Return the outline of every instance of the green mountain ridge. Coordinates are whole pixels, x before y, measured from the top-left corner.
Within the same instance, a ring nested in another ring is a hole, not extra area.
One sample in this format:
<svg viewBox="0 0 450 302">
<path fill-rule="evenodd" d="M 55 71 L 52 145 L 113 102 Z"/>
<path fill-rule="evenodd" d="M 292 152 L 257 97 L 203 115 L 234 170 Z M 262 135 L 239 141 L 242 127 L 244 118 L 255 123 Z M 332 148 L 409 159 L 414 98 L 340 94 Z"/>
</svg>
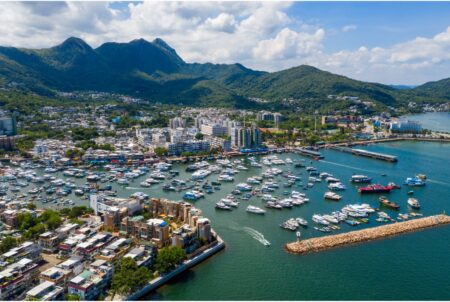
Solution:
<svg viewBox="0 0 450 302">
<path fill-rule="evenodd" d="M 328 94 L 357 96 L 364 100 L 369 100 L 381 105 L 396 106 L 410 101 L 427 102 L 442 102 L 450 100 L 450 79 L 429 83 L 410 89 L 397 89 L 387 85 L 360 81 L 321 70 L 311 66 L 303 65 L 272 73 L 250 69 L 238 63 L 234 64 L 187 63 L 165 42 L 158 38 L 151 42 L 139 39 L 126 43 L 107 42 L 94 49 L 81 39 L 71 37 L 59 45 L 44 49 L 28 49 L 9 47 L 0 47 L 0 83 L 11 84 L 41 95 L 52 96 L 58 91 L 82 91 L 91 90 L 126 94 L 166 103 L 181 103 L 187 105 L 209 105 L 239 107 L 256 107 L 261 105 L 248 99 L 259 98 L 267 100 L 272 104 L 279 104 L 282 99 L 295 99 L 316 107 L 329 103 Z"/>
</svg>

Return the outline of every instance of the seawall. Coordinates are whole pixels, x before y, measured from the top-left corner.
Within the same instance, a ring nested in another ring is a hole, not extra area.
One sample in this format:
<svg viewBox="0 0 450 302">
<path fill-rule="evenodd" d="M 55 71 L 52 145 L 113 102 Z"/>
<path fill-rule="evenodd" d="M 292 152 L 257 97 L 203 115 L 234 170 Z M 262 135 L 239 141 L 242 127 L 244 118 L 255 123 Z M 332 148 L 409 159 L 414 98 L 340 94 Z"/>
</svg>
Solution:
<svg viewBox="0 0 450 302">
<path fill-rule="evenodd" d="M 295 242 L 286 244 L 285 247 L 286 251 L 295 254 L 304 254 L 312 252 L 316 252 L 329 249 L 336 247 L 374 240 L 380 239 L 405 233 L 417 231 L 427 228 L 449 224 L 450 222 L 450 216 L 442 214 L 401 222 L 355 231 L 339 234 L 302 240 Z"/>
</svg>

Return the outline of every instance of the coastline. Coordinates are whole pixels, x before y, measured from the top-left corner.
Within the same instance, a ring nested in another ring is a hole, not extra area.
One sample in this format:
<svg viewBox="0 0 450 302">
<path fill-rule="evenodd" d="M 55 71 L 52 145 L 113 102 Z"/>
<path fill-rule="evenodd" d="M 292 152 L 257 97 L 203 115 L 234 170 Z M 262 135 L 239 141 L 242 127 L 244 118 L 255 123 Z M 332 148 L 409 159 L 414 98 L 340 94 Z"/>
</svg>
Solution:
<svg viewBox="0 0 450 302">
<path fill-rule="evenodd" d="M 225 248 L 225 243 L 217 234 L 217 240 L 215 244 L 207 249 L 206 249 L 199 254 L 195 256 L 190 259 L 186 260 L 174 270 L 162 276 L 152 279 L 147 285 L 135 292 L 125 297 L 116 296 L 113 301 L 131 301 L 138 300 L 142 297 L 161 286 L 180 274 L 202 262 L 220 251 Z"/>
</svg>

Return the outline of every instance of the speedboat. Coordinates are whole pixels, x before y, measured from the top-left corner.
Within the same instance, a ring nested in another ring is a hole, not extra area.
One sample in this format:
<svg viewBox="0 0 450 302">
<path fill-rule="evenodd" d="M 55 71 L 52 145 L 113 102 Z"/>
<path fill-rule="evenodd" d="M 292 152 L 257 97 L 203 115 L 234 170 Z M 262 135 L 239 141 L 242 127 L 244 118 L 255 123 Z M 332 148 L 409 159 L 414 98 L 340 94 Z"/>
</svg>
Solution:
<svg viewBox="0 0 450 302">
<path fill-rule="evenodd" d="M 328 186 L 328 187 L 330 190 L 339 191 L 346 190 L 346 186 L 343 184 L 339 182 L 334 182 L 336 183 L 330 183 Z"/>
<path fill-rule="evenodd" d="M 333 192 L 327 192 L 324 194 L 324 198 L 326 199 L 338 201 L 339 200 L 343 197 L 338 194 Z"/>
<path fill-rule="evenodd" d="M 414 177 L 412 178 L 406 178 L 405 183 L 405 185 L 410 186 L 424 186 L 426 182 L 418 177 Z"/>
<path fill-rule="evenodd" d="M 249 205 L 246 209 L 247 212 L 251 213 L 258 214 L 262 215 L 266 213 L 266 211 L 260 208 L 255 206 Z"/>
<path fill-rule="evenodd" d="M 322 215 L 315 214 L 312 216 L 312 220 L 316 223 L 321 224 L 327 226 L 331 223 L 325 219 L 321 216 Z"/>
<path fill-rule="evenodd" d="M 218 209 L 231 211 L 232 209 L 231 207 L 227 205 L 222 202 L 218 202 L 217 204 L 216 202 L 215 208 Z"/>
<path fill-rule="evenodd" d="M 421 206 L 417 199 L 413 198 L 408 198 L 407 202 L 410 207 L 416 209 L 420 209 Z"/>
<path fill-rule="evenodd" d="M 373 179 L 365 175 L 353 175 L 350 180 L 351 182 L 356 183 L 370 183 L 371 181 Z"/>
</svg>

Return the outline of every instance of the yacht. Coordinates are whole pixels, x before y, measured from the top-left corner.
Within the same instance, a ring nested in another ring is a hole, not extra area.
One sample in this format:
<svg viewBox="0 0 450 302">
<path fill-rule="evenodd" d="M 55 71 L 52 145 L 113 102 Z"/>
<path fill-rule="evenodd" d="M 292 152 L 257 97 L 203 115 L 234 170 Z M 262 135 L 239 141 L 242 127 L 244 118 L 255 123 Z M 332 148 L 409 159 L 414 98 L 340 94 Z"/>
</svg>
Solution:
<svg viewBox="0 0 450 302">
<path fill-rule="evenodd" d="M 141 182 L 140 185 L 142 187 L 146 187 L 147 188 L 151 186 L 151 184 L 145 181 Z"/>
<path fill-rule="evenodd" d="M 117 179 L 117 184 L 122 185 L 128 185 L 129 183 L 128 179 L 124 178 L 121 178 Z"/>
<path fill-rule="evenodd" d="M 351 182 L 356 183 L 370 183 L 371 181 L 373 179 L 365 175 L 353 175 L 350 180 Z"/>
<path fill-rule="evenodd" d="M 215 208 L 218 209 L 231 211 L 232 209 L 231 207 L 227 205 L 222 202 L 218 202 L 217 204 L 216 202 Z"/>
<path fill-rule="evenodd" d="M 331 200 L 338 201 L 342 198 L 343 197 L 338 194 L 333 192 L 327 192 L 324 194 L 324 198 L 327 199 Z"/>
<path fill-rule="evenodd" d="M 250 184 L 243 183 L 241 183 L 237 185 L 236 188 L 241 191 L 250 191 L 252 190 L 252 186 L 248 185 Z"/>
<path fill-rule="evenodd" d="M 312 217 L 312 220 L 316 223 L 321 224 L 327 226 L 331 223 L 327 220 L 323 218 L 323 216 L 316 214 L 315 213 Z"/>
<path fill-rule="evenodd" d="M 421 206 L 417 199 L 413 198 L 408 198 L 407 202 L 410 207 L 414 209 L 420 209 Z"/>
<path fill-rule="evenodd" d="M 423 186 L 425 185 L 425 181 L 422 179 L 418 177 L 414 177 L 412 178 L 408 178 L 405 180 L 405 184 L 409 186 Z"/>
<path fill-rule="evenodd" d="M 247 183 L 250 184 L 260 184 L 260 181 L 252 177 L 248 178 L 247 179 Z"/>
<path fill-rule="evenodd" d="M 339 182 L 334 182 L 336 183 L 330 183 L 328 186 L 329 189 L 335 191 L 339 191 L 346 190 L 346 186 L 343 184 Z"/>
<path fill-rule="evenodd" d="M 325 179 L 327 183 L 337 183 L 341 181 L 337 178 L 332 177 L 328 177 Z"/>
<path fill-rule="evenodd" d="M 238 207 L 239 203 L 239 202 L 231 200 L 233 199 L 224 198 L 220 200 L 220 202 L 228 206 L 233 207 Z"/>
<path fill-rule="evenodd" d="M 249 205 L 246 209 L 246 211 L 251 213 L 258 214 L 262 215 L 265 214 L 266 211 L 260 208 L 255 206 Z"/>
<path fill-rule="evenodd" d="M 234 178 L 230 175 L 226 174 L 222 174 L 218 176 L 217 180 L 220 181 L 230 182 L 234 181 Z"/>
<path fill-rule="evenodd" d="M 308 225 L 308 221 L 300 217 L 299 217 L 295 218 L 295 219 L 299 225 L 304 226 L 302 227 L 306 227 Z"/>
<path fill-rule="evenodd" d="M 183 195 L 183 199 L 196 201 L 197 200 L 202 197 L 204 197 L 204 195 L 203 193 L 198 191 L 192 190 L 193 191 L 188 191 Z"/>
<path fill-rule="evenodd" d="M 192 175 L 192 179 L 194 180 L 203 179 L 210 175 L 211 173 L 211 171 L 202 169 L 195 171 Z"/>
</svg>

